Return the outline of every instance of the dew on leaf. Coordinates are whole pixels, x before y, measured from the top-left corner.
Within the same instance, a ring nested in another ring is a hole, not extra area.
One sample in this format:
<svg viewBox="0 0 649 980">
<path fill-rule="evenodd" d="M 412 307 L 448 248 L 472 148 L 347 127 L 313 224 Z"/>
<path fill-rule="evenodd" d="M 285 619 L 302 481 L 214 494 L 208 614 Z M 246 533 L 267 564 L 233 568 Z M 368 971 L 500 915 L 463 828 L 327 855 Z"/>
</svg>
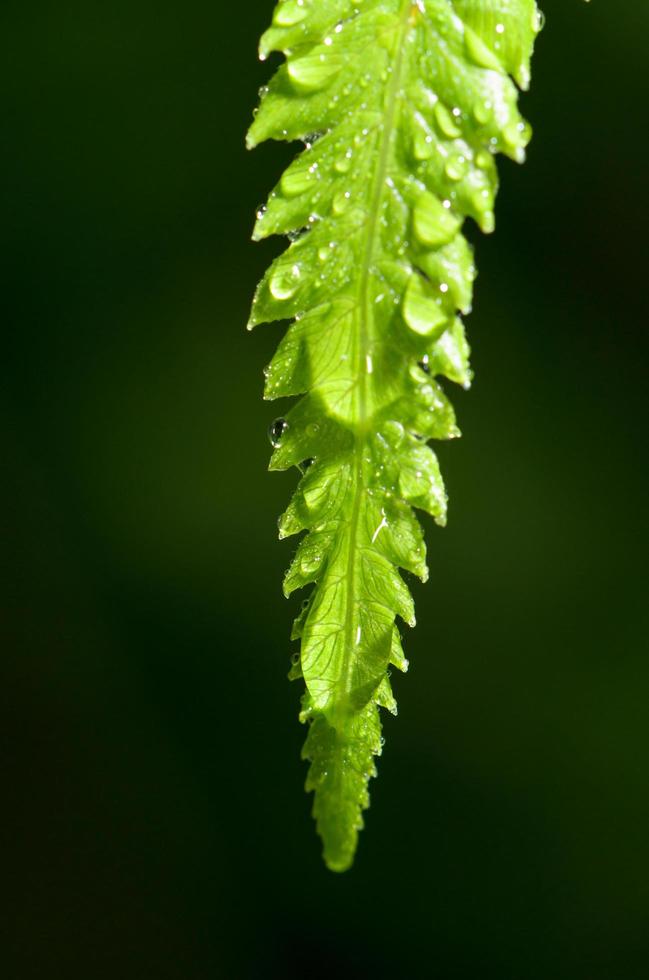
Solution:
<svg viewBox="0 0 649 980">
<path fill-rule="evenodd" d="M 291 27 L 301 22 L 307 16 L 308 11 L 303 0 L 284 0 L 276 9 L 273 19 L 273 24 L 278 27 Z"/>
<path fill-rule="evenodd" d="M 298 163 L 287 170 L 282 177 L 280 184 L 282 193 L 288 198 L 293 198 L 310 189 L 314 179 L 310 170 L 300 159 Z"/>
<path fill-rule="evenodd" d="M 437 124 L 444 135 L 450 138 L 458 138 L 461 134 L 461 130 L 457 125 L 453 117 L 446 107 L 439 101 L 435 106 L 434 113 Z"/>
<path fill-rule="evenodd" d="M 465 45 L 467 53 L 472 61 L 479 66 L 488 69 L 502 71 L 502 64 L 497 56 L 471 28 L 467 26 L 465 29 Z"/>
<path fill-rule="evenodd" d="M 289 427 L 289 424 L 285 418 L 280 417 L 271 422 L 268 428 L 268 438 L 273 448 L 279 448 L 283 437 Z"/>
<path fill-rule="evenodd" d="M 438 247 L 447 244 L 455 235 L 460 228 L 460 220 L 450 213 L 450 202 L 448 207 L 430 192 L 424 192 L 417 200 L 413 215 L 413 226 L 415 235 L 422 245 Z"/>
<path fill-rule="evenodd" d="M 334 214 L 341 215 L 349 206 L 351 195 L 349 191 L 341 192 L 335 196 L 332 205 Z"/>
<path fill-rule="evenodd" d="M 282 264 L 277 266 L 271 277 L 269 284 L 269 289 L 273 297 L 279 301 L 284 301 L 290 299 L 295 293 L 299 284 L 300 274 L 300 267 L 296 264 L 289 266 Z"/>
<path fill-rule="evenodd" d="M 352 149 L 348 149 L 344 156 L 337 159 L 334 164 L 334 168 L 337 172 L 345 174 L 349 171 L 351 164 L 351 160 L 353 153 Z"/>
<path fill-rule="evenodd" d="M 288 75 L 297 88 L 308 92 L 320 89 L 326 85 L 341 69 L 342 63 L 328 55 L 314 53 L 310 53 L 288 61 Z"/>
<path fill-rule="evenodd" d="M 491 119 L 493 112 L 493 108 L 492 103 L 488 100 L 479 102 L 473 107 L 473 116 L 480 125 L 484 125 Z"/>
<path fill-rule="evenodd" d="M 413 145 L 413 152 L 415 159 L 423 161 L 433 157 L 436 147 L 432 136 L 419 128 L 414 136 Z"/>
<path fill-rule="evenodd" d="M 431 297 L 419 275 L 411 275 L 403 302 L 403 314 L 406 324 L 416 333 L 424 336 L 428 336 L 440 330 L 446 323 L 446 315 L 437 301 Z"/>
<path fill-rule="evenodd" d="M 461 154 L 453 154 L 447 161 L 445 165 L 445 172 L 447 177 L 454 181 L 459 181 L 465 176 L 469 168 L 469 164 L 465 156 Z"/>
<path fill-rule="evenodd" d="M 319 570 L 322 560 L 322 555 L 316 553 L 312 553 L 304 556 L 300 561 L 300 569 L 303 575 L 312 575 Z"/>
</svg>

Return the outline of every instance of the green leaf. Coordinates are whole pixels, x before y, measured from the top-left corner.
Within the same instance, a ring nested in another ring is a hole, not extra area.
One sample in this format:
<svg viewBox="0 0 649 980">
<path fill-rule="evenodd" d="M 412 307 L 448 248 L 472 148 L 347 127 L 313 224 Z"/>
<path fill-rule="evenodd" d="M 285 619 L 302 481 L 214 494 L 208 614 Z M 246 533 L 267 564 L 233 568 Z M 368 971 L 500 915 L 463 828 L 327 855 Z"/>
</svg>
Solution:
<svg viewBox="0 0 649 980">
<path fill-rule="evenodd" d="M 315 792 L 314 812 L 329 868 L 340 871 L 351 865 L 376 756 L 382 749 L 378 706 L 397 712 L 388 677 L 389 665 L 407 669 L 394 619 L 414 625 L 414 603 L 398 569 L 427 579 L 424 539 L 413 506 L 445 524 L 446 496 L 436 457 L 426 441 L 460 435 L 440 378 L 469 387 L 471 375 L 461 314 L 470 312 L 475 274 L 471 249 L 461 232 L 468 216 L 485 232 L 493 231 L 497 151 L 521 162 L 531 131 L 518 112 L 515 79 L 522 88 L 529 83 L 529 63 L 540 20 L 534 0 L 282 0 L 260 45 L 261 56 L 283 51 L 285 60 L 264 92 L 247 140 L 251 148 L 266 139 L 303 140 L 307 147 L 287 169 L 256 220 L 254 239 L 287 234 L 292 243 L 272 264 L 256 291 L 249 326 L 279 320 L 293 320 L 267 371 L 265 398 L 302 397 L 276 427 L 271 469 L 301 468 L 302 477 L 280 525 L 281 538 L 305 531 L 285 580 L 285 592 L 312 587 L 292 632 L 302 646 L 289 675 L 306 683 L 301 717 L 310 727 L 303 754 L 311 764 L 306 788 Z"/>
</svg>

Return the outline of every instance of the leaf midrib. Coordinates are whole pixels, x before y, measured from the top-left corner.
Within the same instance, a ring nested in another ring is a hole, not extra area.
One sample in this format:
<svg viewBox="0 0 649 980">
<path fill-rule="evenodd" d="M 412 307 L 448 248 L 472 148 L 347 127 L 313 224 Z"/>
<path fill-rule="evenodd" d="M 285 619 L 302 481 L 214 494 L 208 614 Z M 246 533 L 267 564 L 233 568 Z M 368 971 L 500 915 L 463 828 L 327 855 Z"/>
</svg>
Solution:
<svg viewBox="0 0 649 980">
<path fill-rule="evenodd" d="M 417 9 L 412 0 L 404 0 L 400 11 L 395 63 L 386 89 L 384 105 L 384 123 L 379 136 L 379 159 L 371 189 L 369 214 L 365 234 L 359 286 L 358 329 L 355 333 L 353 359 L 357 382 L 354 485 L 354 496 L 349 525 L 349 551 L 346 577 L 348 592 L 345 621 L 343 663 L 341 674 L 345 708 L 348 708 L 351 680 L 352 651 L 355 645 L 355 613 L 359 591 L 358 537 L 365 488 L 363 482 L 363 460 L 368 432 L 367 391 L 368 375 L 366 358 L 374 319 L 369 289 L 377 240 L 377 228 L 394 135 L 396 110 L 403 72 L 405 41 L 413 9 Z"/>
</svg>

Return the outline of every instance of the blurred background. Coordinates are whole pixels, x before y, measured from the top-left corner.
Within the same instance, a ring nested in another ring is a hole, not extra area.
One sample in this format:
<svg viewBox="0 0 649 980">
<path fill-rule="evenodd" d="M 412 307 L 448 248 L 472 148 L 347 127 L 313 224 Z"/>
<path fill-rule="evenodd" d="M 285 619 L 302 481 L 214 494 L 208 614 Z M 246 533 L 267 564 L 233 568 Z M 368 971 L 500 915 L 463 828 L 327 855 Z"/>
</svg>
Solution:
<svg viewBox="0 0 649 980">
<path fill-rule="evenodd" d="M 342 877 L 322 866 L 299 754 L 305 733 L 297 721 L 299 687 L 287 683 L 293 604 L 281 598 L 281 579 L 295 543 L 276 541 L 276 521 L 295 483 L 295 474 L 267 475 L 267 424 L 283 407 L 261 402 L 262 375 L 283 327 L 244 331 L 252 289 L 281 243 L 250 244 L 253 215 L 294 149 L 269 145 L 246 154 L 243 137 L 269 67 L 256 61 L 256 41 L 271 16 L 272 0 L 233 5 L 202 0 L 51 4 L 4 0 L 0 13 L 3 124 L 1 260 L 6 329 L 2 360 L 5 554 L 2 804 L 4 968 L 11 980 L 273 978 L 346 976 L 491 980 L 633 980 L 646 977 L 649 958 L 649 671 L 647 640 L 647 210 L 649 4 L 545 0 L 547 25 L 538 42 L 533 89 L 522 101 L 536 134 L 524 169 L 503 161 L 497 235 L 479 241 L 476 306 L 468 324 L 477 379 L 471 393 L 453 392 L 465 439 L 439 449 L 452 503 L 446 531 L 427 526 L 432 582 L 416 589 L 419 626 L 405 638 L 412 670 L 396 682 L 400 718 L 384 718 L 387 740 L 355 869 Z"/>
</svg>

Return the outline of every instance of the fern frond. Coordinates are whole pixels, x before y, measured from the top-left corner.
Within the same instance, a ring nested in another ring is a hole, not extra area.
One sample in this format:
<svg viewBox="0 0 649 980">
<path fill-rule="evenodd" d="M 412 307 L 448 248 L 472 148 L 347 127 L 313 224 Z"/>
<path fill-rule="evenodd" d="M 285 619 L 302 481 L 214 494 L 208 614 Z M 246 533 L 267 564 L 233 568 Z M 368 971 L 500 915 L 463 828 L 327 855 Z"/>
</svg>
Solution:
<svg viewBox="0 0 649 980">
<path fill-rule="evenodd" d="M 460 313 L 470 312 L 475 273 L 471 248 L 460 231 L 465 217 L 471 217 L 485 233 L 493 231 L 497 151 L 521 162 L 531 131 L 518 112 L 516 85 L 528 86 L 530 57 L 540 21 L 534 0 L 281 0 L 260 46 L 261 57 L 280 50 L 287 57 L 264 92 L 247 140 L 250 148 L 267 139 L 304 140 L 306 148 L 289 167 L 258 216 L 253 238 L 287 234 L 292 243 L 270 268 L 256 291 L 250 324 L 293 319 L 267 371 L 265 398 L 303 397 L 273 428 L 271 470 L 299 467 L 303 475 L 280 525 L 280 538 L 305 531 L 285 580 L 284 592 L 314 586 L 293 630 L 302 648 L 290 676 L 303 678 L 306 686 L 301 719 L 311 724 L 303 755 L 311 764 L 306 787 L 315 792 L 314 812 L 329 868 L 342 871 L 351 865 L 368 798 L 367 785 L 382 747 L 378 706 L 397 712 L 388 677 L 389 666 L 407 669 L 395 619 L 415 625 L 413 601 L 398 569 L 427 579 L 424 536 L 412 508 L 422 509 L 443 525 L 446 519 L 446 495 L 437 461 L 426 441 L 458 437 L 454 413 L 438 378 L 470 386 L 469 354 Z"/>
</svg>

